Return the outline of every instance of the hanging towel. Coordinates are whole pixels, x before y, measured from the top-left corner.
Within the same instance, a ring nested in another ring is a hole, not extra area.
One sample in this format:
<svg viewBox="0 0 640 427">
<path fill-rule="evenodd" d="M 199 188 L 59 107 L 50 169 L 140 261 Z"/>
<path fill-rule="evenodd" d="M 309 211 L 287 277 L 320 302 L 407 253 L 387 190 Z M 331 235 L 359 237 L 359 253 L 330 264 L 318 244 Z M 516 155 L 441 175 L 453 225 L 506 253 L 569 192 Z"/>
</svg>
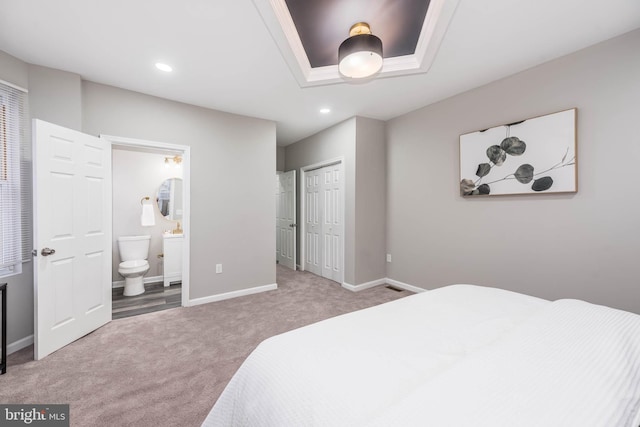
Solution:
<svg viewBox="0 0 640 427">
<path fill-rule="evenodd" d="M 141 225 L 144 226 L 154 226 L 155 224 L 155 217 L 153 207 L 154 206 L 150 203 L 145 203 L 147 204 L 142 204 Z"/>
</svg>

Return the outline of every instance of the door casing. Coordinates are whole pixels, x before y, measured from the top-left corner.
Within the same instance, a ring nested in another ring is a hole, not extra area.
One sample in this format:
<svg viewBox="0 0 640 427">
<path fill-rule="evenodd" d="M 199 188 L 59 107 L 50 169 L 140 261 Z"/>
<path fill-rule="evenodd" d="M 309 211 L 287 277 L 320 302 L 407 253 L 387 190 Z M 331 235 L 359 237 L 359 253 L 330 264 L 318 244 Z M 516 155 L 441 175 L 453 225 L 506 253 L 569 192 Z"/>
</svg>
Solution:
<svg viewBox="0 0 640 427">
<path fill-rule="evenodd" d="M 158 152 L 159 151 L 165 151 L 175 154 L 180 152 L 182 157 L 183 177 L 183 219 L 181 222 L 184 237 L 183 244 L 182 276 L 181 297 L 181 306 L 186 307 L 191 306 L 189 297 L 190 279 L 190 171 L 190 146 L 153 141 L 106 135 L 100 135 L 100 138 L 107 140 L 111 143 L 111 151 L 114 147 L 127 148 L 134 148 Z"/>
</svg>

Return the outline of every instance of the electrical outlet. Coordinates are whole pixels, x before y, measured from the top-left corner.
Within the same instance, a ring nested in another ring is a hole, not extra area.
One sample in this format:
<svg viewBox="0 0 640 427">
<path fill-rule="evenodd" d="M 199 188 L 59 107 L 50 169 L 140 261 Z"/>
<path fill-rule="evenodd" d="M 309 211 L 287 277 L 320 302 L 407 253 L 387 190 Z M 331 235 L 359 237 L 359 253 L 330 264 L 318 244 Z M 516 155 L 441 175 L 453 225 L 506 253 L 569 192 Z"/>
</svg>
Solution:
<svg viewBox="0 0 640 427">
<path fill-rule="evenodd" d="M 222 264 L 216 264 L 216 273 L 218 274 L 222 273 Z"/>
<path fill-rule="evenodd" d="M 392 261 L 392 256 L 391 254 L 387 254 L 386 257 L 386 262 L 391 263 Z"/>
</svg>

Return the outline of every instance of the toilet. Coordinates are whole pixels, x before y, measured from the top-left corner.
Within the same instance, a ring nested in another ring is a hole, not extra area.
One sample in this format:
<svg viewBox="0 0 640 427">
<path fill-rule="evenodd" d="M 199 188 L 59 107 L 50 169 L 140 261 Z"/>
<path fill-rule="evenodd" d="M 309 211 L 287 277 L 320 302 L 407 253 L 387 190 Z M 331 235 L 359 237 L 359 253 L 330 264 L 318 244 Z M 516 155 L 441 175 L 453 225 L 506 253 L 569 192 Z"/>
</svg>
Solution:
<svg viewBox="0 0 640 427">
<path fill-rule="evenodd" d="M 150 266 L 147 260 L 149 251 L 150 240 L 151 236 L 146 235 L 144 236 L 122 236 L 117 239 L 121 263 L 119 264 L 118 271 L 125 279 L 124 296 L 132 296 L 139 295 L 145 292 L 143 277 L 149 270 Z"/>
</svg>

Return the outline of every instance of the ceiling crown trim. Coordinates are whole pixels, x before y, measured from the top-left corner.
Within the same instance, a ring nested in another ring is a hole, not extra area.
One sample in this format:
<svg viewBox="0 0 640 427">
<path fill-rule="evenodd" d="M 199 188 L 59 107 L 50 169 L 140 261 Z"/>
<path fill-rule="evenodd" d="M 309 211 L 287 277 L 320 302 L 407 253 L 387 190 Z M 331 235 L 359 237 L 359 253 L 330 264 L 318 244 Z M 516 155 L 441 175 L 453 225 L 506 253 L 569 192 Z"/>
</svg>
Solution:
<svg viewBox="0 0 640 427">
<path fill-rule="evenodd" d="M 254 4 L 270 32 L 289 68 L 301 87 L 320 86 L 347 82 L 340 76 L 337 65 L 312 68 L 288 8 L 284 0 L 253 0 Z M 380 78 L 423 73 L 427 72 L 432 64 L 460 0 L 431 0 L 421 31 L 414 54 L 388 58 L 384 59 L 382 69 L 376 78 Z"/>
</svg>

